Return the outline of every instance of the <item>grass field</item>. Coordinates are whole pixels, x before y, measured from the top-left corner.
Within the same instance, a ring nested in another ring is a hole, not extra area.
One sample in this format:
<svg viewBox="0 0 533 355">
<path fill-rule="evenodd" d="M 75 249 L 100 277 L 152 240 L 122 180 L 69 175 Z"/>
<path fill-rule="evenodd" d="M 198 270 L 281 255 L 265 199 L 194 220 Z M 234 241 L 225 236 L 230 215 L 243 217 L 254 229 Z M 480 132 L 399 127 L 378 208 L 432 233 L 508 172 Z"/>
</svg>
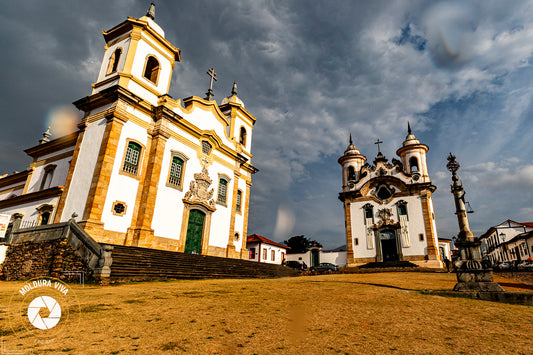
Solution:
<svg viewBox="0 0 533 355">
<path fill-rule="evenodd" d="M 455 275 L 444 273 L 381 273 L 377 274 L 341 274 L 278 279 L 177 281 L 125 284 L 107 287 L 70 285 L 80 307 L 68 304 L 70 319 L 62 319 L 56 328 L 42 331 L 25 326 L 19 318 L 11 321 L 7 307 L 2 308 L 0 318 L 3 351 L 21 351 L 25 354 L 36 353 L 111 354 L 129 353 L 146 354 L 170 353 L 215 354 L 362 354 L 406 353 L 423 354 L 435 353 L 452 354 L 531 354 L 533 350 L 533 307 L 464 299 L 425 295 L 419 291 L 426 289 L 449 290 L 455 285 Z M 23 286 L 23 282 L 0 282 L 0 298 L 4 304 Z M 507 290 L 517 290 L 509 284 Z"/>
</svg>

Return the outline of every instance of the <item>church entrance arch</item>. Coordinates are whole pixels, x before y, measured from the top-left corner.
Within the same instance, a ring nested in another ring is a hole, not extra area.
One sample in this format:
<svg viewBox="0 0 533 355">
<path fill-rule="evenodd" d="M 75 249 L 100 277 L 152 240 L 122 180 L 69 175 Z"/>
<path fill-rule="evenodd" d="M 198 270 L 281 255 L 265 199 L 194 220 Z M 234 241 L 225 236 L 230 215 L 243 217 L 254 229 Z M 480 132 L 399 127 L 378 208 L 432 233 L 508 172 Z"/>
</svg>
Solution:
<svg viewBox="0 0 533 355">
<path fill-rule="evenodd" d="M 201 254 L 202 248 L 202 238 L 204 226 L 205 217 L 205 213 L 199 210 L 192 209 L 189 214 L 185 247 L 184 252 L 186 253 Z"/>
<path fill-rule="evenodd" d="M 379 231 L 379 235 L 381 250 L 382 262 L 392 261 L 398 261 L 399 257 L 397 245 L 396 232 L 392 229 L 386 229 Z"/>
</svg>

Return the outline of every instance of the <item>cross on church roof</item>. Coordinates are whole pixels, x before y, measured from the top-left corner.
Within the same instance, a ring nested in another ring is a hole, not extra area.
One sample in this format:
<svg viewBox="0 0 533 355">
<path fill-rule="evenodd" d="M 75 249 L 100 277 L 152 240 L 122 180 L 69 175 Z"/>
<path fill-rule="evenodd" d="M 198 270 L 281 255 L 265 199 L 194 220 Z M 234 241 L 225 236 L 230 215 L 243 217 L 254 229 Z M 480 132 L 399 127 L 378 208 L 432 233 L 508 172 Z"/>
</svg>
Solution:
<svg viewBox="0 0 533 355">
<path fill-rule="evenodd" d="M 207 73 L 210 77 L 210 85 L 207 93 L 206 94 L 206 100 L 210 101 L 213 97 L 214 96 L 212 88 L 213 86 L 213 80 L 217 81 L 216 74 L 214 70 L 214 68 L 210 68 L 207 72 Z"/>
<path fill-rule="evenodd" d="M 381 154 L 380 145 L 380 144 L 384 142 L 382 141 L 381 140 L 380 142 L 379 137 L 376 142 L 373 144 L 377 144 L 378 146 L 378 154 Z"/>
</svg>

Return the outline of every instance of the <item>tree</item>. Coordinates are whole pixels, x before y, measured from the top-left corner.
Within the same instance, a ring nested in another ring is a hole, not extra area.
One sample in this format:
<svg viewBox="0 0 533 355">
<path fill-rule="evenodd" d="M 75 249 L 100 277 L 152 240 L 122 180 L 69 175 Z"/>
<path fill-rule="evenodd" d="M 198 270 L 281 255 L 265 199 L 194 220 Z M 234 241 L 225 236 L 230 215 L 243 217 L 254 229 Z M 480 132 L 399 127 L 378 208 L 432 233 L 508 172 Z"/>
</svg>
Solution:
<svg viewBox="0 0 533 355">
<path fill-rule="evenodd" d="M 306 238 L 303 234 L 298 236 L 294 236 L 283 242 L 283 243 L 291 248 L 288 253 L 294 254 L 295 253 L 303 253 L 307 252 L 309 248 L 314 246 L 319 247 L 323 247 L 319 242 Z"/>
</svg>

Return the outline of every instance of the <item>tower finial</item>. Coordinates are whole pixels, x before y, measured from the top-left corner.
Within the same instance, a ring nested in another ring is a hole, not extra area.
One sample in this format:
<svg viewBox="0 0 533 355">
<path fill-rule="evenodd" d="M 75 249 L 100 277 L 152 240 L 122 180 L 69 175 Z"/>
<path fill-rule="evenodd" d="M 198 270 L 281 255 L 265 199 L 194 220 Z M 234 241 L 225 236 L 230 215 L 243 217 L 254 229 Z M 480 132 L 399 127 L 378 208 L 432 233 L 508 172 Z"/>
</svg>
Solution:
<svg viewBox="0 0 533 355">
<path fill-rule="evenodd" d="M 155 4 L 152 2 L 150 6 L 148 12 L 147 10 L 146 16 L 152 19 L 153 20 L 155 20 Z"/>
<path fill-rule="evenodd" d="M 408 120 L 408 134 L 412 134 L 411 127 L 410 128 L 410 123 Z"/>
<path fill-rule="evenodd" d="M 50 129 L 51 127 L 49 126 L 47 130 L 42 134 L 43 136 L 44 137 L 39 140 L 40 145 L 48 142 L 50 141 L 49 137 L 50 138 L 52 134 L 51 135 Z"/>
<path fill-rule="evenodd" d="M 353 144 L 352 135 L 350 131 L 350 135 L 349 142 L 351 146 Z"/>
<path fill-rule="evenodd" d="M 236 81 L 234 81 L 231 93 L 233 95 L 237 95 L 237 86 Z"/>
</svg>

